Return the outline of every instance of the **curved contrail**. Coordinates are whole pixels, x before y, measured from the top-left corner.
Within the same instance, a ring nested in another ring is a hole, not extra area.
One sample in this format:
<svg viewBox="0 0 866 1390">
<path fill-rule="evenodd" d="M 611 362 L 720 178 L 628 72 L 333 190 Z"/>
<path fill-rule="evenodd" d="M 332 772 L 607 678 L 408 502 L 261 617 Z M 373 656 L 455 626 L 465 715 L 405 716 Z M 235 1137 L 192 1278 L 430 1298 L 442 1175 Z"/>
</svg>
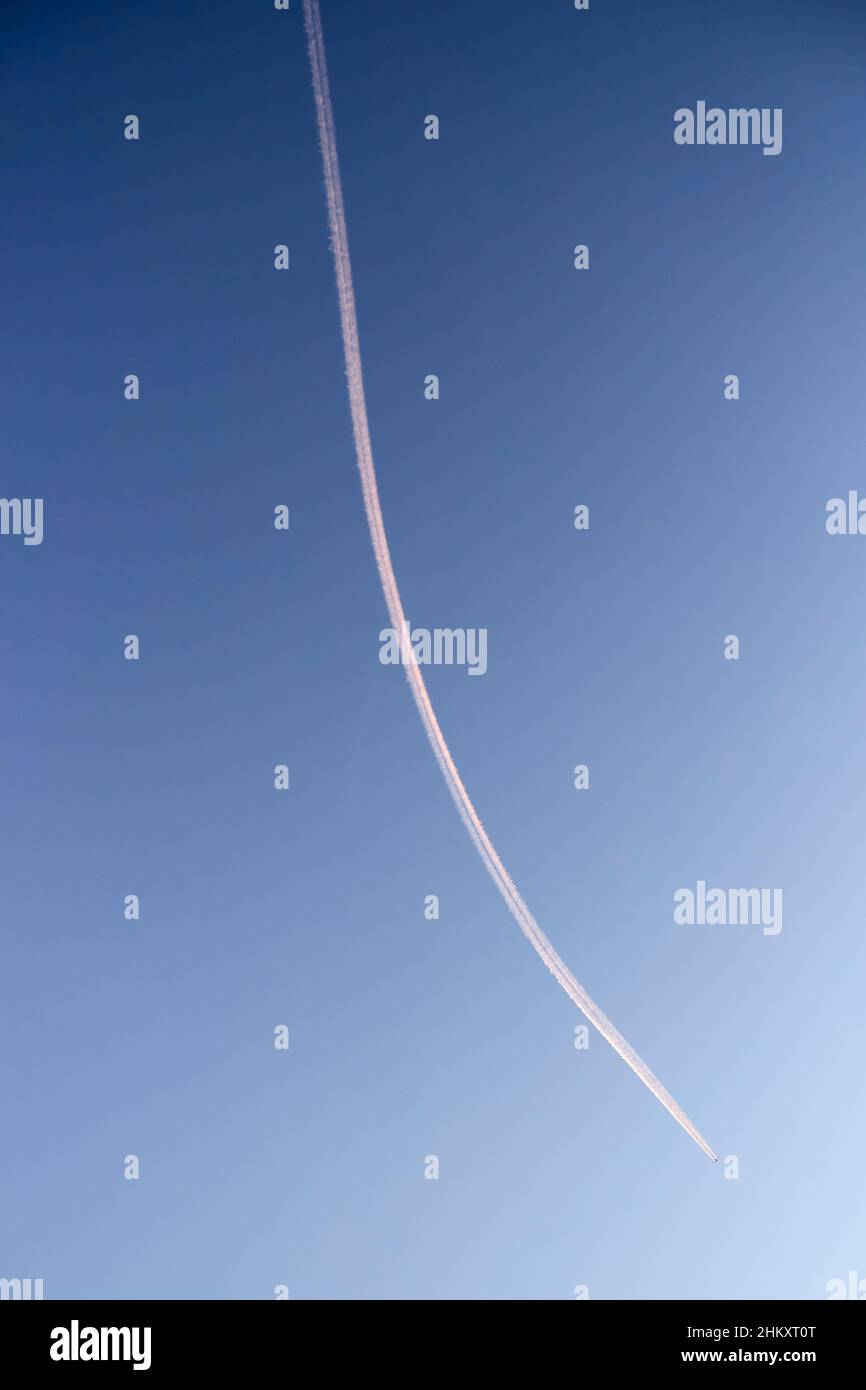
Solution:
<svg viewBox="0 0 866 1390">
<path fill-rule="evenodd" d="M 318 0 L 304 0 L 305 21 L 327 198 L 331 240 L 336 276 L 353 432 L 367 519 L 381 583 L 393 629 L 404 632 L 404 612 L 390 555 L 378 492 L 365 399 L 355 300 L 335 133 Z M 428 738 L 458 812 L 486 868 L 527 939 L 571 999 L 705 1153 L 717 1162 L 716 1155 L 670 1094 L 577 981 L 536 922 L 501 861 L 475 809 L 457 769 L 433 709 L 420 669 L 410 646 L 405 664 L 408 682 Z"/>
</svg>

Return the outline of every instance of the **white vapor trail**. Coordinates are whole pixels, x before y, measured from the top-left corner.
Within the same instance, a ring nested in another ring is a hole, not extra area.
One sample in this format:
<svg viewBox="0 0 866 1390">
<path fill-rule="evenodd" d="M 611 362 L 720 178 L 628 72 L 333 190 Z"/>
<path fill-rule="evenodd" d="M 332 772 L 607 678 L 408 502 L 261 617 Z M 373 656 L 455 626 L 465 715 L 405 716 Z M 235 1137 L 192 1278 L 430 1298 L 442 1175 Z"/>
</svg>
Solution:
<svg viewBox="0 0 866 1390">
<path fill-rule="evenodd" d="M 379 498 L 365 398 L 355 300 L 335 133 L 318 0 L 304 0 L 304 12 L 328 207 L 331 243 L 335 266 L 352 424 L 366 514 L 380 579 L 393 629 L 403 632 L 404 612 L 390 555 Z M 411 652 L 405 665 L 409 685 L 428 738 L 458 812 L 486 868 L 525 936 L 570 998 L 704 1152 L 717 1162 L 717 1157 L 678 1104 L 573 976 L 533 917 L 497 853 L 475 809 L 454 762 L 430 700 L 420 668 Z"/>
</svg>

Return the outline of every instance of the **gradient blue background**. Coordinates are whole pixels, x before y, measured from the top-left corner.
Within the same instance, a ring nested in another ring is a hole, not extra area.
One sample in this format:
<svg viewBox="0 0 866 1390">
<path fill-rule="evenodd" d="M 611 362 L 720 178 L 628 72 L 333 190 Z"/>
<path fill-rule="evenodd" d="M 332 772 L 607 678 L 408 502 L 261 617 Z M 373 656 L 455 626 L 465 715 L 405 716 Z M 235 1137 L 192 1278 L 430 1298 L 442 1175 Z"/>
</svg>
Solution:
<svg viewBox="0 0 866 1390">
<path fill-rule="evenodd" d="M 270 1298 L 280 1282 L 297 1298 L 569 1298 L 580 1283 L 596 1298 L 823 1297 L 827 1279 L 866 1272 L 863 1108 L 865 539 L 826 536 L 825 500 L 864 488 L 864 9 L 857 3 L 595 0 L 584 15 L 567 0 L 322 3 L 352 248 L 374 445 L 396 569 L 413 623 L 489 629 L 488 675 L 433 669 L 428 684 L 458 764 L 503 858 L 562 956 L 722 1155 L 739 1155 L 741 1179 L 727 1182 L 599 1037 L 575 1051 L 576 1012 L 520 935 L 465 836 L 426 743 L 401 672 L 377 662 L 384 615 L 354 463 L 300 1 L 281 14 L 266 0 L 154 0 L 147 4 L 3 5 L 2 105 L 3 495 L 46 498 L 44 545 L 0 539 L 3 612 L 0 1275 L 44 1278 L 46 1297 Z M 784 108 L 784 153 L 674 146 L 673 110 L 696 102 Z M 784 929 L 675 927 L 672 893 L 696 882 L 784 889 Z M 591 245 L 590 273 L 571 268 L 574 243 Z M 275 504 L 291 506 L 289 535 L 271 529 Z M 123 921 L 125 894 L 141 894 L 141 922 Z M 273 271 L 275 243 L 291 246 L 291 272 Z M 141 402 L 123 401 L 126 373 L 141 375 Z M 273 791 L 273 764 L 286 761 L 292 790 Z M 141 637 L 141 662 L 122 660 L 124 635 Z M 573 791 L 575 763 L 590 764 L 591 790 Z M 726 373 L 740 374 L 741 401 L 722 399 Z M 440 142 L 422 139 L 426 113 L 441 116 Z M 592 507 L 589 534 L 571 525 L 579 501 Z M 141 1181 L 122 1179 L 125 1154 L 140 1155 Z M 740 663 L 721 659 L 729 632 L 741 637 Z M 428 372 L 441 375 L 442 400 L 423 400 Z M 141 117 L 140 142 L 121 138 L 128 112 Z M 288 1055 L 271 1044 L 278 1023 L 292 1030 Z M 424 921 L 427 893 L 441 896 L 441 920 Z M 428 1153 L 441 1158 L 440 1181 L 423 1180 Z"/>
</svg>

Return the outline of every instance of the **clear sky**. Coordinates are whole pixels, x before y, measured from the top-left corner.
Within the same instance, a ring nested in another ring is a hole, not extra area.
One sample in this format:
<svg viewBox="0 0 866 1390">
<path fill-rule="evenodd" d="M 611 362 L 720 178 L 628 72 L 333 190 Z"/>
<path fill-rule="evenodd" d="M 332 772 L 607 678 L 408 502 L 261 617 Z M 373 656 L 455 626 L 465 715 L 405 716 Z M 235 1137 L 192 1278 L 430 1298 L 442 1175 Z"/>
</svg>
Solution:
<svg viewBox="0 0 866 1390">
<path fill-rule="evenodd" d="M 2 99 L 3 496 L 45 498 L 44 543 L 0 536 L 3 619 L 0 978 L 5 1064 L 0 1073 L 0 1277 L 41 1277 L 49 1297 L 271 1298 L 280 1283 L 296 1298 L 570 1299 L 580 1284 L 595 1298 L 824 1297 L 829 1278 L 866 1277 L 863 1086 L 866 536 L 828 537 L 825 502 L 865 486 L 862 5 L 800 0 L 594 0 L 583 14 L 567 0 L 322 1 L 380 490 L 403 600 L 415 625 L 488 629 L 488 672 L 431 668 L 428 685 L 459 768 L 503 859 L 557 950 L 722 1156 L 714 1167 L 600 1038 L 574 1049 L 579 1015 L 522 938 L 459 824 L 399 670 L 377 660 L 385 616 L 354 461 L 300 1 L 281 14 L 266 0 L 152 0 L 147 6 L 51 2 L 3 6 Z M 674 111 L 697 104 L 784 109 L 783 152 L 675 145 Z M 673 893 L 695 884 L 783 889 L 783 930 L 674 924 Z M 140 894 L 141 920 L 123 920 L 125 895 Z M 290 791 L 273 789 L 275 764 L 290 765 Z M 140 375 L 141 400 L 123 400 L 126 374 Z M 141 660 L 123 660 L 125 635 L 140 636 Z M 279 503 L 292 509 L 289 533 L 272 528 Z M 575 244 L 590 246 L 590 270 L 573 269 Z M 274 270 L 275 244 L 290 246 L 291 269 Z M 441 400 L 423 399 L 427 374 L 440 375 Z M 575 764 L 590 766 L 590 789 L 573 789 Z M 740 661 L 722 658 L 727 634 L 740 637 Z M 140 140 L 122 138 L 128 113 L 140 116 Z M 423 139 L 427 114 L 440 116 L 440 140 Z M 590 506 L 590 530 L 573 529 L 577 504 Z M 291 1029 L 288 1053 L 272 1046 L 278 1024 Z"/>
</svg>

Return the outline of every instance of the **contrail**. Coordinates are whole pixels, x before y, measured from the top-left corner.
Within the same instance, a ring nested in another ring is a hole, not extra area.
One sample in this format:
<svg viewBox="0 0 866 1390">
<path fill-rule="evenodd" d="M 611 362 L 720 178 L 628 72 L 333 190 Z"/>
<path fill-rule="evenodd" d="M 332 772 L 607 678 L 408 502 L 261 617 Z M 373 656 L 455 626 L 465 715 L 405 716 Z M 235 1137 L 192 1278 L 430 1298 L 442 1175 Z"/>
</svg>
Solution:
<svg viewBox="0 0 866 1390">
<path fill-rule="evenodd" d="M 404 613 L 390 554 L 378 493 L 365 398 L 355 299 L 338 157 L 318 0 L 304 0 L 304 12 L 328 207 L 331 243 L 335 267 L 353 432 L 366 514 L 380 579 L 393 629 L 403 633 Z M 455 764 L 439 724 L 420 669 L 410 648 L 406 665 L 409 685 L 431 746 L 461 818 L 487 870 L 523 932 L 555 978 L 575 1004 L 707 1155 L 718 1162 L 716 1155 L 674 1099 L 573 976 L 535 920 L 500 859 L 474 807 Z"/>
</svg>

